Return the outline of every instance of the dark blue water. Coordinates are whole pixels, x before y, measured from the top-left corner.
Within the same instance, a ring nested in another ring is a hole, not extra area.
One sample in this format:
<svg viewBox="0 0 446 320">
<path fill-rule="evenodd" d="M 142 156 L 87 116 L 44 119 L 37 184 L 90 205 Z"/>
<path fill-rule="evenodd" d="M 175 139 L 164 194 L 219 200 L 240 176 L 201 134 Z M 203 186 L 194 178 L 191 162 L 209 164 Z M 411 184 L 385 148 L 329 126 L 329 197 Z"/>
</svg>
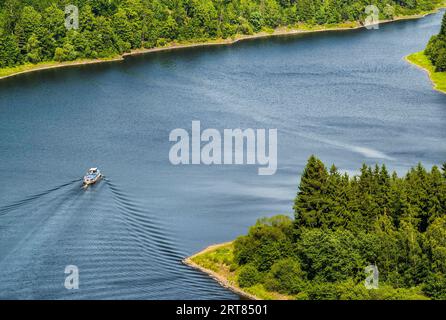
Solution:
<svg viewBox="0 0 446 320">
<path fill-rule="evenodd" d="M 229 46 L 190 49 L 132 57 L 120 62 L 38 72 L 0 81 L 0 298 L 27 298 L 210 299 L 238 298 L 205 276 L 180 264 L 181 259 L 211 244 L 230 240 L 243 233 L 260 217 L 283 213 L 290 214 L 300 175 L 308 157 L 314 153 L 327 163 L 336 163 L 343 171 L 354 172 L 364 163 L 386 163 L 390 169 L 402 173 L 420 161 L 429 166 L 446 161 L 446 96 L 432 90 L 426 74 L 403 61 L 404 55 L 422 50 L 429 38 L 439 30 L 441 15 L 437 14 L 417 21 L 408 21 L 384 25 L 378 30 L 360 30 L 248 41 Z M 203 128 L 278 128 L 279 169 L 275 176 L 257 176 L 257 166 L 172 166 L 168 159 L 170 130 L 177 128 L 190 129 L 192 120 L 200 120 Z M 108 178 L 86 191 L 80 188 L 82 174 L 91 166 L 99 166 Z M 67 291 L 63 285 L 66 265 L 77 265 L 80 272 L 80 290 Z"/>
</svg>

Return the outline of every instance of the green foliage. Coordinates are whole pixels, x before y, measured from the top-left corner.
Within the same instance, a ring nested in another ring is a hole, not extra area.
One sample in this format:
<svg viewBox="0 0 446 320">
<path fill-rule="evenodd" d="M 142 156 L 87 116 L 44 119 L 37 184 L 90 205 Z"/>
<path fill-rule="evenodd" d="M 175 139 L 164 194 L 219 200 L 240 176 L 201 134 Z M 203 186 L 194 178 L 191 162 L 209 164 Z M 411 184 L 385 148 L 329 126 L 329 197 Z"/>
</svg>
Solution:
<svg viewBox="0 0 446 320">
<path fill-rule="evenodd" d="M 20 51 L 15 37 L 11 35 L 0 35 L 0 68 L 11 67 L 15 65 L 20 59 Z"/>
<path fill-rule="evenodd" d="M 446 299 L 446 164 L 440 170 L 436 165 L 428 172 L 420 163 L 401 178 L 395 173 L 389 174 L 385 165 L 372 167 L 364 165 L 357 176 L 352 177 L 340 173 L 334 165 L 330 170 L 315 156 L 311 156 L 303 172 L 297 196 L 294 203 L 295 217 L 294 222 L 287 215 L 261 219 L 250 229 L 247 235 L 238 238 L 234 244 L 234 263 L 241 267 L 243 271 L 243 286 L 258 286 L 286 295 L 293 295 L 298 299 Z M 368 290 L 363 284 L 367 276 L 364 269 L 369 265 L 377 265 L 379 272 L 379 289 Z"/>
<path fill-rule="evenodd" d="M 441 300 L 446 300 L 446 279 L 445 274 L 437 273 L 438 274 L 433 274 L 428 277 L 424 286 L 423 290 L 426 294 L 434 299 Z"/>
<path fill-rule="evenodd" d="M 327 187 L 328 173 L 324 165 L 320 160 L 313 156 L 311 156 L 305 169 L 302 175 L 298 195 L 295 200 L 295 204 L 294 206 L 296 227 L 299 229 L 300 226 L 319 227 L 321 226 L 322 218 L 328 209 Z"/>
<path fill-rule="evenodd" d="M 435 219 L 429 227 L 426 233 L 426 237 L 427 245 L 430 251 L 431 256 L 432 270 L 439 273 L 446 274 L 446 215 L 442 216 Z"/>
<path fill-rule="evenodd" d="M 300 240 L 297 244 L 296 254 L 302 263 L 303 270 L 307 273 L 309 280 L 313 280 L 319 282 L 331 282 L 342 281 L 357 276 L 367 265 L 360 255 L 360 243 L 350 231 L 346 230 L 327 231 L 316 229 L 305 229 L 300 236 Z"/>
<path fill-rule="evenodd" d="M 247 264 L 242 267 L 238 276 L 238 282 L 241 288 L 249 287 L 253 286 L 257 283 L 258 283 L 261 278 L 261 276 L 259 272 L 256 267 L 251 264 Z"/>
<path fill-rule="evenodd" d="M 222 266 L 229 267 L 231 272 L 236 270 L 238 266 L 233 263 L 233 252 L 231 244 L 226 244 L 215 249 L 201 254 L 193 257 L 192 261 L 206 268 L 217 272 Z"/>
<path fill-rule="evenodd" d="M 76 50 L 74 46 L 71 42 L 67 41 L 68 42 L 65 42 L 62 48 L 56 48 L 54 58 L 55 61 L 71 61 L 75 60 L 78 56 L 78 52 Z"/>
<path fill-rule="evenodd" d="M 411 288 L 394 288 L 388 285 L 382 285 L 377 289 L 369 290 L 361 283 L 356 283 L 351 280 L 346 280 L 348 281 L 337 283 L 309 283 L 306 289 L 306 291 L 296 295 L 296 299 L 313 300 L 424 300 L 429 299 L 423 295 L 421 288 L 417 287 Z"/>
<path fill-rule="evenodd" d="M 293 231 L 291 221 L 288 217 L 282 216 L 278 216 L 272 218 L 259 220 L 254 226 L 250 228 L 249 234 L 246 236 L 239 237 L 235 243 L 235 260 L 240 266 L 249 262 L 261 271 L 269 270 L 276 260 L 287 256 L 292 252 L 293 248 L 291 237 Z"/>
<path fill-rule="evenodd" d="M 296 294 L 304 290 L 305 284 L 304 280 L 305 278 L 305 274 L 302 270 L 299 261 L 295 259 L 291 258 L 287 258 L 276 261 L 271 268 L 266 278 L 265 282 L 265 286 L 268 290 L 286 294 L 288 293 L 292 294 Z"/>
<path fill-rule="evenodd" d="M 26 49 L 27 55 L 26 57 L 29 62 L 36 63 L 40 62 L 42 58 L 42 50 L 40 44 L 40 42 L 35 34 L 32 34 L 29 38 L 26 45 Z"/>
<path fill-rule="evenodd" d="M 446 13 L 443 18 L 441 29 L 439 34 L 432 37 L 429 42 L 426 48 L 425 53 L 428 57 L 434 66 L 437 72 L 442 72 L 446 71 Z"/>
<path fill-rule="evenodd" d="M 156 46 L 164 46 L 174 41 L 200 41 L 217 38 L 228 38 L 238 34 L 249 34 L 282 26 L 294 26 L 300 23 L 309 24 L 331 24 L 352 21 L 358 21 L 364 18 L 364 10 L 370 1 L 304 0 L 299 1 L 279 0 L 105 0 L 74 0 L 69 2 L 79 7 L 80 28 L 77 32 L 67 31 L 64 25 L 66 0 L 5 0 L 0 2 L 0 68 L 11 67 L 25 63 L 56 60 L 61 61 L 83 58 L 109 57 L 138 48 L 150 48 Z M 374 2 L 382 12 L 392 11 L 398 14 L 413 14 L 433 9 L 441 1 L 408 1 L 384 0 Z M 440 46 L 436 45 L 434 54 L 438 68 L 442 69 L 445 63 L 444 54 Z M 389 19 L 389 13 L 384 16 Z M 445 35 L 444 28 L 441 34 Z"/>
</svg>

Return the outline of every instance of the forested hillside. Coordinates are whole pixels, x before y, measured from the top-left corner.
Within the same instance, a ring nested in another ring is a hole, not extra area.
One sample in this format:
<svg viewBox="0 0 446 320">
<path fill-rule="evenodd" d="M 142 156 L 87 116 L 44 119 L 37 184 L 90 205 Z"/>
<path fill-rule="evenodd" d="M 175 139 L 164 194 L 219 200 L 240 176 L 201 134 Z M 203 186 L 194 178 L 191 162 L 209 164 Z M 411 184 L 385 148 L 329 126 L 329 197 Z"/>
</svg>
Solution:
<svg viewBox="0 0 446 320">
<path fill-rule="evenodd" d="M 381 18 L 391 18 L 395 15 L 413 14 L 430 10 L 442 0 L 385 0 L 381 1 L 351 0 L 159 0 L 0 0 L 0 68 L 10 67 L 26 63 L 38 63 L 44 61 L 67 61 L 82 58 L 102 58 L 114 56 L 133 49 L 163 46 L 173 41 L 202 41 L 211 39 L 231 37 L 236 34 L 251 34 L 266 28 L 272 29 L 281 26 L 294 26 L 298 24 L 336 24 L 341 22 L 362 20 L 365 16 L 365 6 L 375 4 L 380 10 Z M 79 29 L 68 31 L 65 27 L 65 7 L 69 4 L 79 7 Z"/>
<path fill-rule="evenodd" d="M 235 240 L 232 270 L 237 270 L 239 286 L 246 288 L 257 288 L 261 286 L 268 290 L 290 295 L 299 299 L 421 299 L 425 298 L 446 299 L 446 164 L 440 169 L 435 166 L 428 172 L 421 164 L 410 170 L 404 177 L 398 177 L 396 173 L 390 174 L 385 166 L 372 168 L 364 165 L 358 176 L 351 177 L 338 171 L 334 165 L 329 171 L 320 160 L 312 155 L 303 174 L 294 206 L 295 220 L 282 216 L 261 220 L 249 230 L 249 234 Z M 377 266 L 379 273 L 379 288 L 368 290 L 363 283 L 367 275 L 364 271 L 369 264 Z"/>
<path fill-rule="evenodd" d="M 425 51 L 425 54 L 430 60 L 434 66 L 437 72 L 442 72 L 446 71 L 446 13 L 443 18 L 441 29 L 439 34 L 432 37 L 429 42 Z"/>
</svg>

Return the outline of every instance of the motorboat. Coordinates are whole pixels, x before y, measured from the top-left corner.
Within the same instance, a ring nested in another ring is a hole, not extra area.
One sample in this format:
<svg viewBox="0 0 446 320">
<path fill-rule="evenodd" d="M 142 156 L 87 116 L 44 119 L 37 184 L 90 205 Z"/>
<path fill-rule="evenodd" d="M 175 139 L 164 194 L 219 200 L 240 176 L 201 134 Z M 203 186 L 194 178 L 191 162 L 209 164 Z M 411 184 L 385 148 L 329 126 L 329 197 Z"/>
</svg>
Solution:
<svg viewBox="0 0 446 320">
<path fill-rule="evenodd" d="M 84 187 L 88 187 L 90 185 L 94 184 L 98 181 L 103 177 L 99 169 L 97 168 L 90 168 L 87 173 L 83 178 L 83 185 Z"/>
</svg>

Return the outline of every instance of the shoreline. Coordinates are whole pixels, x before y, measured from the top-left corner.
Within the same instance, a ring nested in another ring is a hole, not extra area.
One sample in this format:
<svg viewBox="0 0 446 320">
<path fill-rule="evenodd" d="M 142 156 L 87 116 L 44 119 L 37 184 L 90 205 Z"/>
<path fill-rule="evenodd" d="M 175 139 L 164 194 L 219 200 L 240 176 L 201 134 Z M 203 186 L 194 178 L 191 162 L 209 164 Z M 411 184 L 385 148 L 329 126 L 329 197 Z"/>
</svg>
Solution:
<svg viewBox="0 0 446 320">
<path fill-rule="evenodd" d="M 195 257 L 228 245 L 233 242 L 227 242 L 223 243 L 211 245 L 200 251 L 182 260 L 183 264 L 201 272 L 207 275 L 214 280 L 220 285 L 225 288 L 242 297 L 251 300 L 260 300 L 259 298 L 251 294 L 244 291 L 240 288 L 232 283 L 224 277 L 216 272 L 212 270 L 203 267 L 195 263 L 195 262 L 191 260 Z"/>
<path fill-rule="evenodd" d="M 440 84 L 435 81 L 434 77 L 435 71 L 430 69 L 422 64 L 412 60 L 410 58 L 415 56 L 421 54 L 424 56 L 423 51 L 415 53 L 413 53 L 408 55 L 404 57 L 405 61 L 417 68 L 424 71 L 427 74 L 430 81 L 432 85 L 432 89 L 441 93 L 446 94 L 446 89 L 439 88 Z"/>
<path fill-rule="evenodd" d="M 0 80 L 20 75 L 39 71 L 53 69 L 63 68 L 70 67 L 87 65 L 103 63 L 120 61 L 124 60 L 122 56 L 112 58 L 104 59 L 84 59 L 80 60 L 59 62 L 51 61 L 45 62 L 30 66 L 28 70 L 26 65 L 21 65 L 12 68 L 20 68 L 22 67 L 26 70 L 21 70 L 4 76 L 0 76 Z"/>
<path fill-rule="evenodd" d="M 357 30 L 367 27 L 356 21 L 356 22 L 343 22 L 344 25 L 351 23 L 351 26 L 337 26 L 332 27 L 320 26 L 316 26 L 315 29 L 294 29 L 286 27 L 279 28 L 270 33 L 264 31 L 251 35 L 237 35 L 233 38 L 209 40 L 204 42 L 195 42 L 183 44 L 173 43 L 167 46 L 144 49 L 135 49 L 131 51 L 115 57 L 104 59 L 86 59 L 80 60 L 59 62 L 51 61 L 29 66 L 28 70 L 26 65 L 17 66 L 11 68 L 18 68 L 22 67 L 26 69 L 2 76 L 0 76 L 0 80 L 28 73 L 45 70 L 68 67 L 122 61 L 127 57 L 158 52 L 168 51 L 191 48 L 227 45 L 232 45 L 242 41 L 247 40 L 281 36 L 327 32 Z M 443 5 L 430 12 L 411 16 L 404 16 L 389 20 L 385 20 L 379 21 L 378 25 L 401 21 L 421 19 L 429 15 L 437 13 L 446 7 Z"/>
</svg>

